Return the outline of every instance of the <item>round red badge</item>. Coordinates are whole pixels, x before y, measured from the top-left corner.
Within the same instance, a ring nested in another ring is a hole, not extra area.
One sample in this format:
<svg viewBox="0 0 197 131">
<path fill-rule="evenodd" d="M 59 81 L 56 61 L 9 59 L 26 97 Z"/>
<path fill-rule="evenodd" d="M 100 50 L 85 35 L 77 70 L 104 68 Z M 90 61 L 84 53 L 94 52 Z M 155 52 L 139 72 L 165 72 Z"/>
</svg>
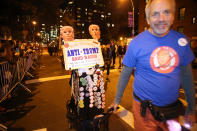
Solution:
<svg viewBox="0 0 197 131">
<path fill-rule="evenodd" d="M 169 73 L 173 71 L 175 67 L 179 64 L 179 58 L 176 51 L 172 48 L 167 46 L 162 46 L 157 48 L 152 52 L 152 53 L 150 57 L 150 64 L 153 70 L 160 73 Z"/>
</svg>

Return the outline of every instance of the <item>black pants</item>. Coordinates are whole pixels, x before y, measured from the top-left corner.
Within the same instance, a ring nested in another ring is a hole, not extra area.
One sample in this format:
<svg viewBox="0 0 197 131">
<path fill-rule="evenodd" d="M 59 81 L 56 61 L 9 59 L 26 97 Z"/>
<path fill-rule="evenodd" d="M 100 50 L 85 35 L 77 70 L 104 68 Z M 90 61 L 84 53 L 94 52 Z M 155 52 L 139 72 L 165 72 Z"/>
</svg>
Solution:
<svg viewBox="0 0 197 131">
<path fill-rule="evenodd" d="M 116 55 L 114 52 L 112 55 L 113 63 L 113 67 L 115 65 L 115 61 Z"/>
</svg>

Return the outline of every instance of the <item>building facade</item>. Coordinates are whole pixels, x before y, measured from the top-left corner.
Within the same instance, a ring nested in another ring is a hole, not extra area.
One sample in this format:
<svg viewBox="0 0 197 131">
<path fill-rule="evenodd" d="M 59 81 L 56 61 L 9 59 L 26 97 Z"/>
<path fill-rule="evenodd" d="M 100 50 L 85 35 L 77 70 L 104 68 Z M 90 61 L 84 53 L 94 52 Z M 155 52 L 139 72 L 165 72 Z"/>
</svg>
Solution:
<svg viewBox="0 0 197 131">
<path fill-rule="evenodd" d="M 101 31 L 101 35 L 102 39 L 107 39 L 105 38 L 110 37 L 111 32 L 110 34 L 109 30 L 113 30 L 114 26 L 114 25 L 111 18 L 112 14 L 110 10 L 111 0 L 105 0 L 107 1 L 101 0 L 83 0 L 85 1 L 79 0 L 68 0 L 62 5 L 60 10 L 59 13 L 60 18 L 59 19 L 59 25 L 60 27 L 68 25 L 72 26 L 75 30 L 75 38 L 79 38 L 82 39 L 86 38 L 90 38 L 88 28 L 90 24 L 98 24 L 100 27 Z"/>
</svg>

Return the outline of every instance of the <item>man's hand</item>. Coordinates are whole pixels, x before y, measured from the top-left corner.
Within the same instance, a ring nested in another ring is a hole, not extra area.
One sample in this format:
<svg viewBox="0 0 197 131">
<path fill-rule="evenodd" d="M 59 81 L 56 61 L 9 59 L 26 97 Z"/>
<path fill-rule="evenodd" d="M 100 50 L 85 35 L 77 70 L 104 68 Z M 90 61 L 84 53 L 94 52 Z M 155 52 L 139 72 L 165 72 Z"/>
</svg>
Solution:
<svg viewBox="0 0 197 131">
<path fill-rule="evenodd" d="M 195 121 L 196 123 L 196 118 L 195 114 L 188 114 L 184 116 L 184 118 L 185 122 L 189 122 L 188 123 L 192 125 L 190 126 L 194 126 Z"/>
</svg>

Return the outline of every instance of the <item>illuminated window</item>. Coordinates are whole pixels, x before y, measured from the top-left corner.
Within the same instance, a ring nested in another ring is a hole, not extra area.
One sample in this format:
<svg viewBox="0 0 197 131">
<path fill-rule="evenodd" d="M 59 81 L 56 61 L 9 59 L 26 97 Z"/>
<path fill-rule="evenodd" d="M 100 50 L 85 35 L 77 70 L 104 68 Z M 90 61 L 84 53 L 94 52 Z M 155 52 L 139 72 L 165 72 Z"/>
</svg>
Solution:
<svg viewBox="0 0 197 131">
<path fill-rule="evenodd" d="M 177 31 L 181 33 L 185 32 L 184 31 L 184 30 L 183 26 L 179 26 L 178 28 L 177 26 Z"/>
<path fill-rule="evenodd" d="M 195 24 L 196 22 L 196 18 L 194 17 L 192 17 L 192 24 Z"/>
<path fill-rule="evenodd" d="M 76 16 L 79 18 L 82 16 L 78 15 Z"/>
<path fill-rule="evenodd" d="M 179 19 L 178 17 L 179 20 L 184 20 L 185 14 L 185 10 L 187 9 L 183 8 L 180 8 L 179 11 L 179 17 L 178 15 Z"/>
<path fill-rule="evenodd" d="M 110 27 L 110 23 L 107 23 L 107 27 Z"/>
<path fill-rule="evenodd" d="M 98 10 L 93 10 L 94 13 L 98 12 L 96 11 Z"/>
<path fill-rule="evenodd" d="M 73 1 L 69 1 L 71 2 L 68 2 L 68 4 L 73 4 Z"/>
<path fill-rule="evenodd" d="M 111 14 L 109 11 L 108 13 L 109 17 Z"/>
</svg>

